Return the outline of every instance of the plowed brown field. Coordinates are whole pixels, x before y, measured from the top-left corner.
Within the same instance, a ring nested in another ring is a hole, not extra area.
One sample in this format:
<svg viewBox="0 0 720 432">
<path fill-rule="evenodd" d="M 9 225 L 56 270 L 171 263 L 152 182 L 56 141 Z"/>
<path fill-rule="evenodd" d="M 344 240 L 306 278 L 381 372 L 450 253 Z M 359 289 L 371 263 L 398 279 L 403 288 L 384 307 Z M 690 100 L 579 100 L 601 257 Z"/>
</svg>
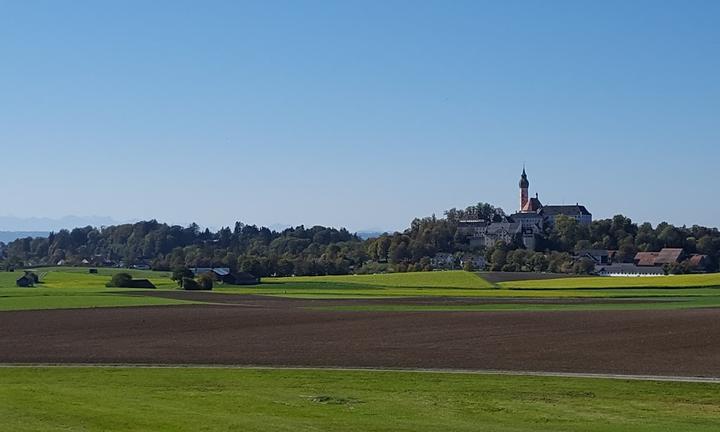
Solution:
<svg viewBox="0 0 720 432">
<path fill-rule="evenodd" d="M 307 366 L 489 369 L 531 371 L 700 376 L 720 376 L 720 309 L 656 311 L 509 312 L 343 312 L 305 309 L 316 302 L 268 298 L 230 296 L 230 304 L 6 312 L 0 313 L 0 363 L 94 363 L 221 364 Z M 333 300 L 331 304 L 344 304 L 343 300 Z"/>
</svg>

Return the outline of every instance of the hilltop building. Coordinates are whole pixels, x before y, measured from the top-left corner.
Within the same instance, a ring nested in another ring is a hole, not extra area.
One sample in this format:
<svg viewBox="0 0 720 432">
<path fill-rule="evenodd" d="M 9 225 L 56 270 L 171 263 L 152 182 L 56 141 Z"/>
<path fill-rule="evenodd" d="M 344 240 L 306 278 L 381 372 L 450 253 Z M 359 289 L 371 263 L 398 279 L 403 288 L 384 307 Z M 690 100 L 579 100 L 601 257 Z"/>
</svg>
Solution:
<svg viewBox="0 0 720 432">
<path fill-rule="evenodd" d="M 522 244 L 526 249 L 535 250 L 538 236 L 542 235 L 546 226 L 552 226 L 558 216 L 562 215 L 573 218 L 581 224 L 591 224 L 592 216 L 585 206 L 579 204 L 571 205 L 551 205 L 545 206 L 540 202 L 538 193 L 533 197 L 529 197 L 529 180 L 524 167 L 519 183 L 520 193 L 520 208 L 518 212 L 509 216 L 505 216 L 502 221 L 496 222 L 488 221 L 477 218 L 468 218 L 459 222 L 458 230 L 468 236 L 471 245 L 476 246 L 490 247 L 497 242 Z"/>
<path fill-rule="evenodd" d="M 529 192 L 529 181 L 524 167 L 519 185 L 520 187 L 520 211 L 511 217 L 517 217 L 536 219 L 542 219 L 545 223 L 553 224 L 558 216 L 563 215 L 576 219 L 580 224 L 590 224 L 592 221 L 592 215 L 584 206 L 577 203 L 574 205 L 552 205 L 544 206 L 540 201 L 537 192 L 534 198 L 528 198 Z"/>
</svg>

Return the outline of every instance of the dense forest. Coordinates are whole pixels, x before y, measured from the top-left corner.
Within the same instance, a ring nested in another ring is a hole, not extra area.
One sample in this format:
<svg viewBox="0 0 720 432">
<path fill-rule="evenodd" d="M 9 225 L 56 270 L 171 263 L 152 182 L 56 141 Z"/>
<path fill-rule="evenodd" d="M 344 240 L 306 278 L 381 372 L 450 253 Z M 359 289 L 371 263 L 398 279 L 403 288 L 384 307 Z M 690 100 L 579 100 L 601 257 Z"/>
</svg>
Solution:
<svg viewBox="0 0 720 432">
<path fill-rule="evenodd" d="M 490 220 L 501 220 L 505 213 L 501 209 L 481 203 L 464 209 L 450 209 L 441 219 L 434 216 L 413 220 L 407 230 L 364 240 L 346 230 L 319 226 L 290 228 L 280 232 L 237 222 L 233 228 L 225 227 L 215 232 L 200 229 L 196 224 L 185 227 L 168 225 L 154 220 L 99 228 L 87 227 L 53 233 L 48 237 L 24 238 L 0 246 L 1 265 L 5 269 L 44 265 L 145 266 L 159 270 L 170 270 L 186 267 L 226 267 L 260 276 L 312 275 L 416 271 L 426 271 L 438 268 L 459 268 L 464 261 L 466 269 L 475 269 L 468 257 L 485 257 L 489 271 L 543 271 L 563 273 L 586 273 L 592 271 L 590 263 L 573 257 L 581 250 L 592 249 L 617 250 L 619 259 L 630 262 L 638 251 L 656 251 L 664 247 L 684 248 L 687 253 L 700 253 L 708 256 L 711 270 L 717 270 L 720 257 L 720 233 L 718 229 L 698 226 L 678 227 L 665 223 L 654 226 L 648 223 L 638 224 L 621 215 L 583 226 L 571 218 L 561 217 L 539 237 L 540 252 L 527 251 L 519 244 L 498 244 L 488 248 L 472 247 L 458 229 L 458 222 L 469 215 Z M 451 255 L 451 260 L 440 265 L 435 258 L 438 254 Z M 686 270 L 680 266 L 671 270 L 680 274 Z"/>
</svg>

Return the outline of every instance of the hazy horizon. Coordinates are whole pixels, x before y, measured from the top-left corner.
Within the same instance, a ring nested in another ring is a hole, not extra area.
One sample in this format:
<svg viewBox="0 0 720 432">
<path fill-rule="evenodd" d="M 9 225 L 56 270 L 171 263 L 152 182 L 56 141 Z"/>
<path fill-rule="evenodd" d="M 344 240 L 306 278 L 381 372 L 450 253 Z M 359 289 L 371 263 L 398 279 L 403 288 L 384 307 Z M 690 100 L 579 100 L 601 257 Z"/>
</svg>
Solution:
<svg viewBox="0 0 720 432">
<path fill-rule="evenodd" d="M 720 54 L 720 2 L 552 2 L 395 2 L 391 8 L 384 2 L 219 2 L 198 3 L 129 1 L 68 7 L 60 2 L 1 4 L 0 53 L 8 60 L 0 73 L 0 136 L 8 194 L 14 197 L 0 215 L 57 219 L 72 215 L 95 215 L 117 221 L 147 220 L 218 227 L 239 221 L 260 225 L 324 225 L 359 230 L 403 230 L 414 219 L 485 201 L 511 212 L 518 210 L 518 178 L 525 162 L 533 196 L 537 191 L 543 204 L 584 204 L 597 220 L 621 213 L 639 222 L 718 226 L 720 202 L 713 197 L 720 154 Z"/>
</svg>

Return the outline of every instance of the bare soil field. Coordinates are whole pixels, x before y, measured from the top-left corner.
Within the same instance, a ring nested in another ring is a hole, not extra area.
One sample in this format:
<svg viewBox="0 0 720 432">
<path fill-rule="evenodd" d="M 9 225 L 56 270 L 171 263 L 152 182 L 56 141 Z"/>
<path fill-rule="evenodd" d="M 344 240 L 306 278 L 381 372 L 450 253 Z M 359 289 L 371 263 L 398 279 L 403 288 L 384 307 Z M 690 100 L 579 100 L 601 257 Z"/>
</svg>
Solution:
<svg viewBox="0 0 720 432">
<path fill-rule="evenodd" d="M 504 370 L 720 377 L 720 309 L 702 309 L 662 311 L 507 312 L 478 313 L 474 312 L 344 312 L 311 310 L 304 306 L 317 305 L 319 301 L 228 295 L 227 304 L 149 307 L 0 312 L 0 363 L 124 363 L 147 364 L 205 364 L 352 367 L 494 369 Z M 196 293 L 210 297 L 217 302 L 221 298 L 216 294 Z M 344 300 L 332 300 L 332 304 L 346 304 Z"/>
<path fill-rule="evenodd" d="M 355 299 L 312 299 L 249 295 L 227 294 L 197 291 L 143 291 L 136 294 L 145 296 L 220 304 L 231 304 L 249 307 L 307 307 L 305 308 L 360 305 L 397 305 L 420 306 L 465 306 L 499 304 L 543 304 L 560 305 L 583 304 L 623 304 L 660 302 L 669 300 L 660 298 L 571 298 L 513 297 L 445 297 L 441 296 L 427 297 L 394 297 Z"/>
</svg>

